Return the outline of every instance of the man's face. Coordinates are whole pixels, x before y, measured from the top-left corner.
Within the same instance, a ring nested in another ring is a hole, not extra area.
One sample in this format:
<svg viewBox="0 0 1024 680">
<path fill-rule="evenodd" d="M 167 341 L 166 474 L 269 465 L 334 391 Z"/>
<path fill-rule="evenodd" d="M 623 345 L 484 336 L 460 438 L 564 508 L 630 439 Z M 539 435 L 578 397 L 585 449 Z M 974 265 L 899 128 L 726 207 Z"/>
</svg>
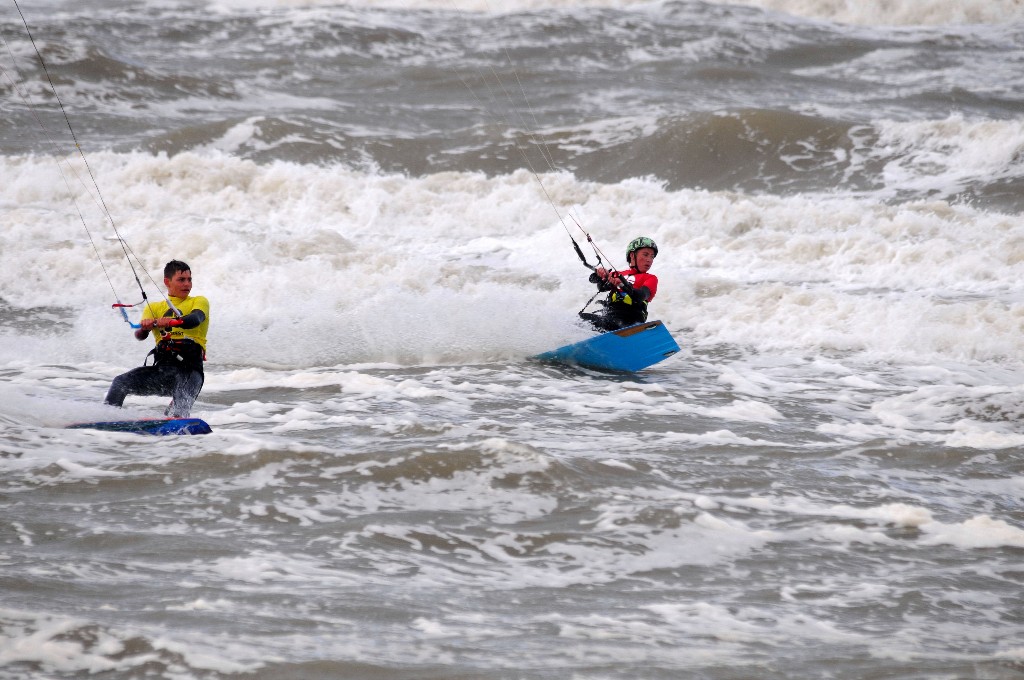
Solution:
<svg viewBox="0 0 1024 680">
<path fill-rule="evenodd" d="M 634 252 L 635 267 L 640 273 L 645 273 L 652 267 L 655 256 L 654 250 L 650 248 L 642 248 Z"/>
<path fill-rule="evenodd" d="M 170 297 L 181 298 L 187 298 L 192 288 L 192 276 L 189 270 L 175 272 L 171 278 L 165 278 L 164 282 Z"/>
</svg>

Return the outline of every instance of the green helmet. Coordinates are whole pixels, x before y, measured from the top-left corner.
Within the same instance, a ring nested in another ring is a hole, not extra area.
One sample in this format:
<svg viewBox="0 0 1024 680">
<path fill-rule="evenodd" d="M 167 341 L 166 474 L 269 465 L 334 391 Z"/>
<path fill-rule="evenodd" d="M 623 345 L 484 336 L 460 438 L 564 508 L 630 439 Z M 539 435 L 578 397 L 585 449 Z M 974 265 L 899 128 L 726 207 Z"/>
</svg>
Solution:
<svg viewBox="0 0 1024 680">
<path fill-rule="evenodd" d="M 643 248 L 650 248 L 654 251 L 654 255 L 657 256 L 658 252 L 658 247 L 654 241 L 654 240 L 648 237 L 641 236 L 634 239 L 627 245 L 626 260 L 628 264 L 630 255 Z"/>
</svg>

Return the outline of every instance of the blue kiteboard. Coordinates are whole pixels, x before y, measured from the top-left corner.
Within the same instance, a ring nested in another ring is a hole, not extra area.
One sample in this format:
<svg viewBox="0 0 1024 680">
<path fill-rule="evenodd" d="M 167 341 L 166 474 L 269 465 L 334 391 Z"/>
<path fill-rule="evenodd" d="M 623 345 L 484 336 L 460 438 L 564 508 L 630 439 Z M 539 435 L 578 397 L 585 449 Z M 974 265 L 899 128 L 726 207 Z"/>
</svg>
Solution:
<svg viewBox="0 0 1024 680">
<path fill-rule="evenodd" d="M 612 371 L 635 372 L 653 365 L 678 352 L 680 348 L 661 321 L 651 321 L 604 333 L 533 357 L 538 360 L 574 364 L 586 367 Z"/>
<path fill-rule="evenodd" d="M 67 429 L 93 429 L 98 430 L 163 436 L 164 435 L 191 435 L 208 434 L 213 431 L 206 422 L 197 418 L 166 418 L 162 419 L 148 419 L 69 424 Z"/>
</svg>

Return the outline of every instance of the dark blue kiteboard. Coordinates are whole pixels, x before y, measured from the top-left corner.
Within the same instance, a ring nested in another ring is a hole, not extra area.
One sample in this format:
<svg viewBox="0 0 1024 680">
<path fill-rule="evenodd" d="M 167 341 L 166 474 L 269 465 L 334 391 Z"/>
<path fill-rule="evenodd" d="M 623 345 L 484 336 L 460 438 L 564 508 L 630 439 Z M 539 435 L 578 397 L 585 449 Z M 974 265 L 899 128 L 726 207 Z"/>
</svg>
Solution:
<svg viewBox="0 0 1024 680">
<path fill-rule="evenodd" d="M 532 357 L 539 360 L 574 364 L 586 367 L 612 371 L 635 372 L 653 365 L 678 352 L 680 348 L 661 321 L 652 321 L 605 333 Z"/>
<path fill-rule="evenodd" d="M 213 431 L 206 422 L 197 418 L 166 418 L 164 419 L 149 419 L 84 423 L 78 423 L 67 426 L 68 429 L 93 429 L 98 430 L 163 436 L 164 435 L 191 435 L 208 434 Z"/>
</svg>

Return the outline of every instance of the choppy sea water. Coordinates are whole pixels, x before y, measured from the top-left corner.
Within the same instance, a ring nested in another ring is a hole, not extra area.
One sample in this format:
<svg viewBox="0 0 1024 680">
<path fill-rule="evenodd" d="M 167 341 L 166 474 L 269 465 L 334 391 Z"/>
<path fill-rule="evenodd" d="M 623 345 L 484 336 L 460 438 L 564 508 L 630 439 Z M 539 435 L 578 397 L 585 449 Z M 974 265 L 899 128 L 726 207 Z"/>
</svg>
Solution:
<svg viewBox="0 0 1024 680">
<path fill-rule="evenodd" d="M 787 0 L 742 3 L 524 2 L 66 2 L 20 3 L 89 166 L 85 168 L 13 3 L 0 11 L 0 471 L 0 678 L 1024 678 L 1024 362 L 1022 14 L 1013 2 L 920 3 L 915 8 Z M 99 404 L 113 376 L 142 362 L 145 351 L 109 304 L 140 297 L 116 233 L 137 257 L 142 285 L 156 296 L 163 262 L 184 258 L 212 308 L 206 383 L 194 412 L 213 426 L 212 436 L 163 438 L 63 429 L 69 422 L 161 414 L 164 400 L 136 397 L 122 413 Z M 540 364 L 528 357 L 587 335 L 572 319 L 592 292 L 565 230 L 582 241 L 578 221 L 618 266 L 625 242 L 642 233 L 658 241 L 659 294 L 652 306 L 684 350 L 635 376 Z"/>
</svg>

